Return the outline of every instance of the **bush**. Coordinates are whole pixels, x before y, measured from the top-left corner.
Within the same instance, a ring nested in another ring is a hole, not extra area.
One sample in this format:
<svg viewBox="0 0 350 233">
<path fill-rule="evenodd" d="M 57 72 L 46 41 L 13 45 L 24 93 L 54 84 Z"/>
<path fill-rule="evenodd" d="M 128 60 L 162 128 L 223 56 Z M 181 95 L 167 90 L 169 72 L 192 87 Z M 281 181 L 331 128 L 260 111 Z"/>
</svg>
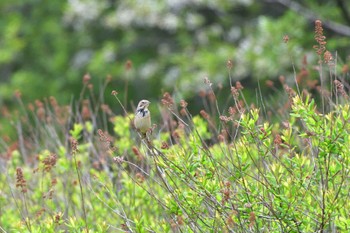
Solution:
<svg viewBox="0 0 350 233">
<path fill-rule="evenodd" d="M 159 127 L 154 125 L 146 138 L 142 138 L 133 129 L 132 121 L 133 115 L 125 111 L 125 116 L 115 116 L 109 106 L 105 105 L 102 98 L 98 99 L 90 92 L 85 93 L 89 80 L 85 80 L 81 98 L 70 106 L 60 106 L 53 97 L 43 102 L 38 101 L 27 109 L 23 105 L 15 125 L 18 139 L 12 145 L 10 139 L 4 140 L 3 144 L 7 151 L 1 154 L 1 191 L 0 226 L 5 231 L 36 232 L 171 232 L 348 232 L 350 227 L 349 210 L 349 172 L 350 124 L 349 97 L 341 79 L 336 80 L 331 69 L 335 68 L 329 61 L 330 76 L 326 78 L 334 83 L 328 91 L 322 69 L 324 60 L 321 55 L 319 66 L 321 84 L 317 98 L 304 89 L 300 94 L 301 84 L 294 90 L 282 81 L 285 93 L 278 97 L 280 109 L 268 109 L 263 101 L 258 109 L 252 104 L 248 105 L 244 96 L 242 84 L 231 85 L 231 94 L 227 102 L 233 105 L 221 109 L 210 80 L 206 79 L 207 91 L 202 97 L 206 107 L 198 115 L 192 116 L 189 110 L 191 106 L 184 100 L 177 103 L 169 93 L 164 94 L 160 107 L 163 124 Z M 113 94 L 121 108 L 125 110 L 115 90 Z"/>
</svg>

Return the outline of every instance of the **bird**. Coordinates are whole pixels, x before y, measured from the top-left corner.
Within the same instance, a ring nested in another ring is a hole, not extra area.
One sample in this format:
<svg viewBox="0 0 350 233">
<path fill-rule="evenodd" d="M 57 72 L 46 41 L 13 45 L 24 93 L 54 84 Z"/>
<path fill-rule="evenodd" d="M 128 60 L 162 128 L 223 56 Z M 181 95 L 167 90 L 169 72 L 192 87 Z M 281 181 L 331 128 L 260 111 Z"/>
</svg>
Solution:
<svg viewBox="0 0 350 233">
<path fill-rule="evenodd" d="M 143 137 L 146 137 L 147 133 L 147 132 L 151 127 L 151 114 L 149 110 L 148 111 L 148 107 L 151 102 L 147 100 L 144 99 L 139 102 L 135 113 L 134 124 L 136 129 L 141 133 Z"/>
</svg>

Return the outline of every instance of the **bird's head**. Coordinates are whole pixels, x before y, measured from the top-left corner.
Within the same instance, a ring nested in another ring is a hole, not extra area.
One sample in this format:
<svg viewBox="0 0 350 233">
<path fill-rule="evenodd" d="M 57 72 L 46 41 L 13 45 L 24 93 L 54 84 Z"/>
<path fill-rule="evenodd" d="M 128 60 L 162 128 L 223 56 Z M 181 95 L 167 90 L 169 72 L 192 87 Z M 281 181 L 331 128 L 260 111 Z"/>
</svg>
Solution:
<svg viewBox="0 0 350 233">
<path fill-rule="evenodd" d="M 144 109 L 148 107 L 150 103 L 150 101 L 146 100 L 142 100 L 138 103 L 137 110 Z"/>
</svg>

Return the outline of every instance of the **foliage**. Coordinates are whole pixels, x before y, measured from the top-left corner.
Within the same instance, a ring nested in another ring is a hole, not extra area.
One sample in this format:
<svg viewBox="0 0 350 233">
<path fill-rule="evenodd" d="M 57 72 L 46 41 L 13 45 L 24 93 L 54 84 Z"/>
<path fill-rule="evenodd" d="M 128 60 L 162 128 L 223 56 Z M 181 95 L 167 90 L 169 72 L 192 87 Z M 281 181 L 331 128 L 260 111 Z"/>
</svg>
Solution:
<svg viewBox="0 0 350 233">
<path fill-rule="evenodd" d="M 227 110 L 228 115 L 209 114 L 210 109 L 219 107 L 213 97 L 204 97 L 212 106 L 193 117 L 187 109 L 191 106 L 182 100 L 179 109 L 170 94 L 165 94 L 162 100 L 163 121 L 171 123 L 154 135 L 152 142 L 147 138 L 138 142 L 138 135 L 132 133 L 130 121 L 133 115 L 113 116 L 107 105 L 102 105 L 102 111 L 93 106 L 99 106 L 99 102 L 82 100 L 68 118 L 60 118 L 62 108 L 53 99 L 47 104 L 37 104 L 39 111 L 26 112 L 29 121 L 23 121 L 21 126 L 31 137 L 24 140 L 23 145 L 8 148 L 7 154 L 2 154 L 1 197 L 2 202 L 0 220 L 3 231 L 40 232 L 113 232 L 117 231 L 142 232 L 294 232 L 349 232 L 349 185 L 350 111 L 349 98 L 337 81 L 334 90 L 335 97 L 327 99 L 330 104 L 318 108 L 313 97 L 305 92 L 300 95 L 286 87 L 286 100 L 289 105 L 282 121 L 273 123 L 266 120 L 264 110 L 242 104 L 242 85 L 236 83 L 229 101 L 235 104 Z M 104 130 L 98 129 L 109 116 L 115 136 L 111 136 Z M 112 93 L 121 104 L 117 93 Z M 206 84 L 211 88 L 211 83 L 207 79 Z"/>
<path fill-rule="evenodd" d="M 59 102 L 68 102 L 71 98 L 71 93 L 79 93 L 81 81 L 76 78 L 88 72 L 94 78 L 93 84 L 99 84 L 109 74 L 113 79 L 113 86 L 126 86 L 122 93 L 128 99 L 139 99 L 145 96 L 155 98 L 161 94 L 161 89 L 170 90 L 179 89 L 184 97 L 192 99 L 199 90 L 201 81 L 206 75 L 215 83 L 226 83 L 225 62 L 231 58 L 235 67 L 230 71 L 235 80 L 245 79 L 247 87 L 255 88 L 255 80 L 275 79 L 281 74 L 288 76 L 294 74 L 291 61 L 295 64 L 297 71 L 302 68 L 301 60 L 294 60 L 306 55 L 309 62 L 313 63 L 315 56 L 310 52 L 313 43 L 307 32 L 317 18 L 324 19 L 326 25 L 333 21 L 339 23 L 333 27 L 328 27 L 327 37 L 330 51 L 342 57 L 349 56 L 349 41 L 346 36 L 348 20 L 346 3 L 336 5 L 335 3 L 320 4 L 315 0 L 299 5 L 301 10 L 285 7 L 280 3 L 289 1 L 198 1 L 100 1 L 92 0 L 52 1 L 4 1 L 0 4 L 1 16 L 1 34 L 5 36 L 0 41 L 0 62 L 1 76 L 0 99 L 1 103 L 9 103 L 15 90 L 22 92 L 24 98 L 30 101 L 46 96 L 55 96 Z M 289 35 L 290 42 L 287 48 L 282 41 L 283 35 Z M 345 32 L 335 30 L 340 23 Z"/>
<path fill-rule="evenodd" d="M 194 106 L 184 100 L 165 92 L 158 108 L 162 119 L 153 118 L 154 124 L 146 138 L 142 138 L 133 128 L 133 114 L 128 113 L 128 95 L 121 95 L 115 90 L 111 92 L 124 115 L 115 115 L 108 104 L 104 102 L 104 94 L 111 79 L 107 78 L 101 86 L 99 95 L 95 95 L 90 75 L 85 75 L 79 97 L 68 105 L 62 105 L 53 97 L 26 105 L 20 92 L 16 92 L 17 112 L 3 112 L 8 133 L 1 138 L 0 171 L 0 229 L 5 232 L 221 232 L 346 232 L 350 231 L 349 200 L 350 107 L 347 80 L 349 73 L 348 65 L 341 66 L 327 49 L 321 21 L 315 21 L 315 66 L 312 70 L 306 58 L 301 58 L 301 70 L 296 70 L 292 79 L 281 76 L 278 83 L 271 80 L 259 88 L 256 99 L 244 94 L 247 89 L 239 82 L 233 83 L 232 62 L 227 62 L 229 77 L 227 95 L 223 89 L 216 90 L 210 78 L 205 78 L 200 98 L 204 108 L 192 115 Z M 276 96 L 275 100 L 263 96 L 260 88 L 264 88 Z M 274 28 L 267 18 L 261 20 L 262 28 Z M 293 45 L 285 36 L 285 47 L 289 51 Z M 151 109 L 152 115 L 157 111 L 154 102 Z M 96 5 L 91 14 L 96 17 L 95 10 L 101 10 Z M 223 101 L 219 98 L 220 93 L 227 98 Z M 138 23 L 151 23 L 147 20 Z"/>
</svg>

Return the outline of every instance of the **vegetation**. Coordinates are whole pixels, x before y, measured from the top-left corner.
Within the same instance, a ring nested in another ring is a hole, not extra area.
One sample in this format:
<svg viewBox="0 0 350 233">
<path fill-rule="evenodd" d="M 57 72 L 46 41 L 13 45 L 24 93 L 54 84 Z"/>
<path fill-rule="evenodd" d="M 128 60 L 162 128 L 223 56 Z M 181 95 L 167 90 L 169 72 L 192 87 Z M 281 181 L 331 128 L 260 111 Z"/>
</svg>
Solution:
<svg viewBox="0 0 350 233">
<path fill-rule="evenodd" d="M 195 103 L 194 94 L 201 90 L 202 79 L 207 75 L 215 85 L 221 83 L 229 90 L 225 69 L 225 61 L 229 59 L 234 63 L 231 75 L 235 81 L 241 81 L 247 90 L 255 90 L 258 79 L 263 84 L 267 79 L 278 81 L 279 75 L 283 74 L 291 86 L 294 73 L 292 63 L 298 71 L 303 68 L 303 56 L 311 65 L 315 64 L 318 58 L 312 51 L 313 40 L 309 33 L 316 19 L 321 19 L 327 31 L 328 48 L 341 64 L 348 64 L 350 27 L 349 1 L 343 0 L 330 1 L 326 0 L 268 0 L 260 1 L 244 0 L 222 1 L 167 1 L 145 0 L 141 2 L 136 0 L 121 1 L 71 0 L 67 1 L 13 0 L 3 0 L 0 4 L 0 31 L 3 36 L 0 41 L 0 103 L 13 108 L 13 94 L 18 89 L 26 101 L 34 101 L 45 96 L 55 96 L 59 103 L 68 103 L 81 89 L 80 77 L 88 72 L 93 78 L 90 82 L 99 87 L 107 75 L 113 79 L 107 91 L 110 92 L 115 86 L 124 97 L 124 91 L 129 100 L 137 101 L 147 96 L 152 102 L 160 98 L 163 90 L 172 92 L 175 86 L 180 92 L 180 98 L 187 98 L 189 103 Z M 287 46 L 279 41 L 286 33 L 290 39 Z M 124 68 L 128 61 L 132 66 L 127 72 Z M 131 105 L 123 102 L 129 110 Z M 255 96 L 254 91 L 246 96 Z M 110 100 L 106 98 L 107 103 L 112 104 Z"/>
<path fill-rule="evenodd" d="M 148 139 L 142 139 L 132 128 L 132 113 L 127 112 L 123 103 L 124 97 L 117 90 L 110 92 L 124 115 L 116 115 L 104 101 L 105 88 L 111 80 L 107 79 L 96 97 L 89 74 L 83 77 L 83 87 L 79 99 L 68 106 L 59 105 L 54 97 L 25 106 L 20 92 L 16 93 L 18 112 L 7 116 L 7 121 L 16 131 L 16 140 L 4 137 L 1 145 L 7 150 L 1 154 L 0 193 L 0 230 L 4 232 L 194 232 L 348 232 L 350 227 L 349 208 L 349 196 L 350 110 L 347 79 L 349 70 L 345 64 L 342 68 L 327 50 L 321 21 L 315 21 L 316 70 L 311 71 L 318 74 L 319 86 L 305 68 L 294 75 L 294 89 L 288 83 L 284 77 L 280 77 L 280 84 L 269 80 L 264 87 L 273 92 L 277 101 L 270 101 L 258 92 L 256 102 L 249 102 L 244 93 L 245 89 L 241 83 L 232 81 L 232 60 L 227 62 L 230 93 L 225 101 L 220 101 L 217 97 L 220 93 L 209 78 L 204 79 L 201 101 L 205 107 L 197 114 L 190 114 L 191 105 L 184 100 L 178 101 L 170 94 L 165 91 L 159 107 L 162 117 L 152 129 L 152 133 Z M 150 112 L 157 112 L 154 106 Z M 283 40 L 288 44 L 287 35 Z"/>
</svg>

